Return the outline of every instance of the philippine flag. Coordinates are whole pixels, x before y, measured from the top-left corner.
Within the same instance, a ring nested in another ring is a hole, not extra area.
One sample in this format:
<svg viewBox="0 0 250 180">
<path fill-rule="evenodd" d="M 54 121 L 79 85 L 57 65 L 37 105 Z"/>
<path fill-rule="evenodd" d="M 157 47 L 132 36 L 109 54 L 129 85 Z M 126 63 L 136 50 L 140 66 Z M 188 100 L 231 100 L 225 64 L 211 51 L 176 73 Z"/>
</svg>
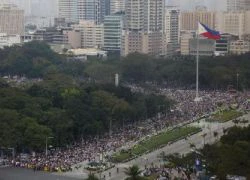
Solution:
<svg viewBox="0 0 250 180">
<path fill-rule="evenodd" d="M 209 39 L 212 39 L 217 40 L 221 38 L 221 36 L 219 32 L 211 29 L 209 28 L 205 25 L 199 22 L 198 27 L 199 25 L 198 30 L 198 34 L 203 36 Z"/>
</svg>

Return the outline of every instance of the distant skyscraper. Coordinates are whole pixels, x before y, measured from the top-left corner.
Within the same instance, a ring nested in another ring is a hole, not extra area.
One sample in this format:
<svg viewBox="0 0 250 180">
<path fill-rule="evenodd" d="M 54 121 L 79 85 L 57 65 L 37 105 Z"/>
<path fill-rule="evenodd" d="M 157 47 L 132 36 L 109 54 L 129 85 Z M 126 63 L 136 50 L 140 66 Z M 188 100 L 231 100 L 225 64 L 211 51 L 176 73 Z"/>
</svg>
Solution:
<svg viewBox="0 0 250 180">
<path fill-rule="evenodd" d="M 165 26 L 166 42 L 167 44 L 171 44 L 172 47 L 175 52 L 178 49 L 179 45 L 179 20 L 180 10 L 176 7 L 170 7 L 168 6 L 165 10 Z"/>
<path fill-rule="evenodd" d="M 118 12 L 125 11 L 125 0 L 110 0 L 110 13 L 113 14 Z"/>
<path fill-rule="evenodd" d="M 59 17 L 61 18 L 65 18 L 66 22 L 77 22 L 78 20 L 77 4 L 77 0 L 59 0 L 58 5 L 58 9 Z"/>
<path fill-rule="evenodd" d="M 227 0 L 227 11 L 239 11 L 250 10 L 250 0 Z"/>
<path fill-rule="evenodd" d="M 19 35 L 23 35 L 24 31 L 24 10 L 19 9 L 16 5 L 9 4 L 5 5 L 1 5 L 0 3 L 0 33 L 5 33 L 9 35 L 13 35 L 14 34 Z"/>
<path fill-rule="evenodd" d="M 162 55 L 163 51 L 163 20 L 164 14 L 165 0 L 126 0 L 125 10 L 126 14 L 125 15 L 125 28 L 123 32 L 122 41 L 122 46 L 121 53 L 123 57 L 131 53 L 136 52 L 152 55 Z"/>
<path fill-rule="evenodd" d="M 78 19 L 81 20 L 89 20 L 93 21 L 97 24 L 103 23 L 104 17 L 105 15 L 109 15 L 109 9 L 110 7 L 109 0 L 78 0 Z"/>
</svg>

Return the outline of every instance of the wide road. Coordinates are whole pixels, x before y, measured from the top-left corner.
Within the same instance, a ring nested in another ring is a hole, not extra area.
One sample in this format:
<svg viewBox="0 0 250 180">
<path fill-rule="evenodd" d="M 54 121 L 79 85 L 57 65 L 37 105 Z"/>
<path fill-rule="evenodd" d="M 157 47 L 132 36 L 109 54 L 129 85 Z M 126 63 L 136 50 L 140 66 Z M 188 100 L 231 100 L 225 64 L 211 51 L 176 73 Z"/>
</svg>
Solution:
<svg viewBox="0 0 250 180">
<path fill-rule="evenodd" d="M 57 175 L 54 175 L 50 173 L 47 173 L 38 171 L 34 172 L 33 170 L 17 168 L 4 167 L 0 167 L 0 180 L 78 180 L 80 179 Z"/>
</svg>

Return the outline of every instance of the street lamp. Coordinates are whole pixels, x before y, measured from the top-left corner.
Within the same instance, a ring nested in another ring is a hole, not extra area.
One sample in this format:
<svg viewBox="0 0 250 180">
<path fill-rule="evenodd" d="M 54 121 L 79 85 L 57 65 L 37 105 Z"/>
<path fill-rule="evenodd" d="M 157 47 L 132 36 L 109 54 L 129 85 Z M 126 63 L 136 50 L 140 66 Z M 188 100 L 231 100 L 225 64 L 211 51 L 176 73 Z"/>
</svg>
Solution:
<svg viewBox="0 0 250 180">
<path fill-rule="evenodd" d="M 48 151 L 48 139 L 53 139 L 55 137 L 47 137 L 46 135 L 46 150 L 45 148 L 46 157 L 47 159 Z"/>
</svg>

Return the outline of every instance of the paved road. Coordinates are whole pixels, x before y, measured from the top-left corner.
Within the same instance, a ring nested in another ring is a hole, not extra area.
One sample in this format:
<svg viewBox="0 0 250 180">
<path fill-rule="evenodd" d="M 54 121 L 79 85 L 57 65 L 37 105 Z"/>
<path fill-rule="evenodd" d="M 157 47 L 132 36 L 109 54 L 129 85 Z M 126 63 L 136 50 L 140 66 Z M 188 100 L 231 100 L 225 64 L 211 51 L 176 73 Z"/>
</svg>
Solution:
<svg viewBox="0 0 250 180">
<path fill-rule="evenodd" d="M 79 177 L 78 179 L 64 176 L 53 175 L 53 174 L 41 172 L 39 171 L 33 172 L 33 170 L 23 169 L 15 168 L 11 168 L 5 167 L 7 168 L 1 168 L 0 166 L 0 180 L 79 180 Z"/>
</svg>

